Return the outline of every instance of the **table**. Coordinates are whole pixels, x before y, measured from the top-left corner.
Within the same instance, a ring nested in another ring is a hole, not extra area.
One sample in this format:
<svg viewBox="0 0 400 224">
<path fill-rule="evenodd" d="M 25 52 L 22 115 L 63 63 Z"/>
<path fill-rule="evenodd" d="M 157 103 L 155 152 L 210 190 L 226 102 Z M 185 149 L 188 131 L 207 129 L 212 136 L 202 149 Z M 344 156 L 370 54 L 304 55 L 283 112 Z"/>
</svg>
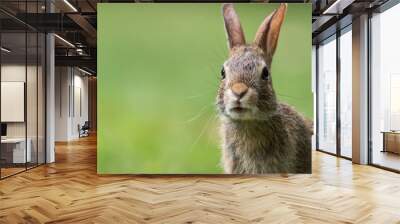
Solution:
<svg viewBox="0 0 400 224">
<path fill-rule="evenodd" d="M 383 133 L 383 148 L 382 152 L 390 152 L 398 154 L 400 154 L 400 131 L 384 131 L 380 133 Z"/>
<path fill-rule="evenodd" d="M 31 148 L 32 142 L 30 138 L 24 139 L 26 138 L 4 138 L 6 139 L 1 139 L 2 151 L 2 156 L 3 158 L 8 157 L 10 158 L 6 158 L 6 161 L 12 163 L 22 163 L 31 162 Z M 25 153 L 25 139 L 28 143 L 26 149 L 27 149 Z M 12 146 L 12 148 L 11 149 L 8 147 Z M 9 156 L 7 154 L 13 154 Z"/>
</svg>

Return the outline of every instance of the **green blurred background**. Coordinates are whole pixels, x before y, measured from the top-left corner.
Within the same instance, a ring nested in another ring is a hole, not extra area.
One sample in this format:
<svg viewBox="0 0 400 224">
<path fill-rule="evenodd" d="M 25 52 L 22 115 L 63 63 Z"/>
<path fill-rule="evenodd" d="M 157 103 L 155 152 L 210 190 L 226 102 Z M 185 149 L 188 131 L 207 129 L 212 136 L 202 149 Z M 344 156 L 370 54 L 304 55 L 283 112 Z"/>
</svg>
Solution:
<svg viewBox="0 0 400 224">
<path fill-rule="evenodd" d="M 220 76 L 221 67 L 228 54 L 227 44 L 221 12 L 221 4 L 98 4 L 98 142 L 97 165 L 98 173 L 112 173 L 116 174 L 137 173 L 223 173 L 220 163 L 220 145 L 217 114 L 214 104 Z M 274 87 L 279 99 L 292 105 L 306 116 L 312 119 L 311 66 L 311 4 L 289 4 L 287 17 L 282 28 L 279 43 L 272 66 L 272 72 Z M 279 6 L 275 4 L 256 4 L 245 3 L 234 5 L 241 20 L 248 42 L 252 41 L 258 27 L 266 16 Z"/>
</svg>

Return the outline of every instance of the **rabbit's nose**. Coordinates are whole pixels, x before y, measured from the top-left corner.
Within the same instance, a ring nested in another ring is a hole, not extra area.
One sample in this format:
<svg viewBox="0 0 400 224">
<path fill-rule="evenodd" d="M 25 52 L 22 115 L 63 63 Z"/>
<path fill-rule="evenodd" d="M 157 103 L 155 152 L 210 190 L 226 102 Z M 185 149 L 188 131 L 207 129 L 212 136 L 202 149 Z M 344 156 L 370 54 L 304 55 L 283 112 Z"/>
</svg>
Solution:
<svg viewBox="0 0 400 224">
<path fill-rule="evenodd" d="M 234 94 L 236 96 L 240 99 L 241 98 L 245 95 L 248 90 L 248 86 L 246 84 L 239 82 L 240 83 L 236 83 L 232 85 L 231 90 Z"/>
</svg>

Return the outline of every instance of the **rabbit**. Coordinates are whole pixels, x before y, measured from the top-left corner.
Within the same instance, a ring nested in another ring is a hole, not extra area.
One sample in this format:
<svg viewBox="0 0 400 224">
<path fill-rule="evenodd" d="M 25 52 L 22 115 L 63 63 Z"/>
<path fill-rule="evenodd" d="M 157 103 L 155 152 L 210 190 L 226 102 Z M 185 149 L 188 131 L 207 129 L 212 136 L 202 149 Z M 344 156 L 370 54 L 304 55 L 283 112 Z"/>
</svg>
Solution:
<svg viewBox="0 0 400 224">
<path fill-rule="evenodd" d="M 272 84 L 271 66 L 272 60 L 277 44 L 280 31 L 287 9 L 287 4 L 283 4 L 264 20 L 257 31 L 256 36 L 252 44 L 246 44 L 245 37 L 239 19 L 232 4 L 223 4 L 222 10 L 228 42 L 229 58 L 224 62 L 221 72 L 221 80 L 217 96 L 217 107 L 220 120 L 220 127 L 222 138 L 222 163 L 225 173 L 229 174 L 302 173 L 311 173 L 311 141 L 312 131 L 310 125 L 310 121 L 305 118 L 292 107 L 286 104 L 277 101 Z"/>
</svg>

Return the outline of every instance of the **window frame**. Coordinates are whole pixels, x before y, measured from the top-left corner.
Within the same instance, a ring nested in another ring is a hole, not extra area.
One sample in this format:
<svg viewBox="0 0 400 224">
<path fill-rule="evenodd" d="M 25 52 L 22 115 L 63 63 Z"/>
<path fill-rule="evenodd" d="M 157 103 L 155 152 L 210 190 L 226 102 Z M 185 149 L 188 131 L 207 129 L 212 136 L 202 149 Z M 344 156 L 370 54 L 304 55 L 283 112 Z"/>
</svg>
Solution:
<svg viewBox="0 0 400 224">
<path fill-rule="evenodd" d="M 349 160 L 353 158 L 342 155 L 341 150 L 341 132 L 340 105 L 341 101 L 340 97 L 341 71 L 340 62 L 341 58 L 340 51 L 340 37 L 346 33 L 352 31 L 352 23 L 350 23 L 345 26 L 326 38 L 319 41 L 316 45 L 316 70 L 315 75 L 316 85 L 315 89 L 316 95 L 316 140 L 316 151 L 322 152 L 328 154 Z M 336 41 L 336 102 L 336 152 L 334 153 L 328 151 L 320 148 L 319 137 L 319 115 L 320 109 L 319 102 L 320 92 L 319 94 L 320 74 L 319 75 L 320 60 L 319 52 L 318 50 L 321 44 L 330 42 L 331 41 Z"/>
</svg>

